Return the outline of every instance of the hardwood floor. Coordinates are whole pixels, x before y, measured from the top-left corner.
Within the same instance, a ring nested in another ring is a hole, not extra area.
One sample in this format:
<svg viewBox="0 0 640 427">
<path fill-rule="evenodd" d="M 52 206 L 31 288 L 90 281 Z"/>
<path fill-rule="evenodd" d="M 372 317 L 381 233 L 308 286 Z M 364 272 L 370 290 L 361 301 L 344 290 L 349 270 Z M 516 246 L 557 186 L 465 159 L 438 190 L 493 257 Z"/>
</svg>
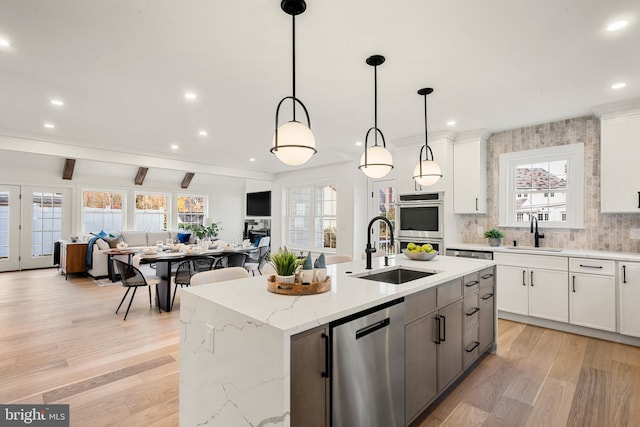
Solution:
<svg viewBox="0 0 640 427">
<path fill-rule="evenodd" d="M 179 295 L 176 299 L 176 311 L 161 314 L 149 308 L 146 293 L 137 294 L 126 322 L 122 321 L 125 313 L 113 314 L 125 290 L 119 286 L 98 287 L 91 279 L 70 275 L 68 281 L 54 269 L 0 274 L 0 403 L 70 403 L 71 426 L 178 426 Z M 437 426 L 635 426 L 640 418 L 640 348 L 500 320 L 498 352 L 490 355 L 442 402 L 429 415 L 413 424 L 420 427 Z"/>
</svg>

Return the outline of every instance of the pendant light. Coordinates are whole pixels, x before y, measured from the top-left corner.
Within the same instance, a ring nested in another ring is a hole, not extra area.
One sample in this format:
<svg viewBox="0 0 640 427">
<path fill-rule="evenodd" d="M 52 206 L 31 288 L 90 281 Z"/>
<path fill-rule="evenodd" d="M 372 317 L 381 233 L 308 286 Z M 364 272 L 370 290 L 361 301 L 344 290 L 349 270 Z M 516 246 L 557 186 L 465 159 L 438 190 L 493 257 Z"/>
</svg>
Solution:
<svg viewBox="0 0 640 427">
<path fill-rule="evenodd" d="M 419 161 L 414 170 L 413 177 L 417 183 L 423 186 L 433 185 L 443 176 L 439 164 L 435 162 L 432 150 L 428 145 L 427 118 L 427 95 L 433 92 L 433 88 L 425 88 L 418 90 L 418 94 L 424 97 L 425 134 L 425 144 L 421 149 L 419 155 Z M 429 161 L 429 153 L 431 157 Z M 423 158 L 423 151 L 424 153 L 424 161 Z"/>
<path fill-rule="evenodd" d="M 315 138 L 310 129 L 310 121 L 308 111 L 302 102 L 296 97 L 295 72 L 295 16 L 303 13 L 306 9 L 306 4 L 304 0 L 282 0 L 281 7 L 284 12 L 292 16 L 292 38 L 293 42 L 292 57 L 292 80 L 293 91 L 292 96 L 288 96 L 282 99 L 278 104 L 276 112 L 275 129 L 271 151 L 279 160 L 288 165 L 294 166 L 301 165 L 307 162 L 317 151 L 315 147 Z M 279 115 L 280 107 L 286 99 L 292 99 L 293 116 L 292 120 L 278 127 Z M 306 125 L 296 120 L 296 103 L 298 103 L 302 108 L 306 117 Z"/>
<path fill-rule="evenodd" d="M 371 178 L 381 178 L 388 174 L 393 167 L 393 161 L 391 153 L 387 150 L 384 136 L 377 126 L 377 67 L 385 62 L 384 56 L 378 55 L 374 55 L 367 58 L 366 63 L 374 68 L 374 126 L 367 131 L 365 139 L 365 150 L 363 155 L 361 156 L 359 168 L 364 174 Z M 374 132 L 374 145 L 368 148 L 368 137 L 373 130 Z M 382 140 L 382 146 L 378 145 L 378 133 Z"/>
</svg>

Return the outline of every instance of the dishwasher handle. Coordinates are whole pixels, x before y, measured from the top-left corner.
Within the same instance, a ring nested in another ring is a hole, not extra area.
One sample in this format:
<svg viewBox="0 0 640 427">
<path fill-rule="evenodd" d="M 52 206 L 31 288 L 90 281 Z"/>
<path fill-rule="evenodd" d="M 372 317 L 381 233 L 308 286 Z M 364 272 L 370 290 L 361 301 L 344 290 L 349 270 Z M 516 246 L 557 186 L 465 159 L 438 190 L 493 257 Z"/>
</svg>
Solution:
<svg viewBox="0 0 640 427">
<path fill-rule="evenodd" d="M 378 330 L 386 327 L 390 325 L 390 318 L 386 318 L 382 320 L 373 324 L 360 329 L 356 331 L 356 340 L 364 337 Z"/>
</svg>

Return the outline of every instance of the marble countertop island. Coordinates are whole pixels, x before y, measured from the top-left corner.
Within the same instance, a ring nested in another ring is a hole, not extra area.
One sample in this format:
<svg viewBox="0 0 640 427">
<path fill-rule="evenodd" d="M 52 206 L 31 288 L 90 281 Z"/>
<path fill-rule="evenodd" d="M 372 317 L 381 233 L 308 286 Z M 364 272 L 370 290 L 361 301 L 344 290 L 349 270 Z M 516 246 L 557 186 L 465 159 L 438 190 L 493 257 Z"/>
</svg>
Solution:
<svg viewBox="0 0 640 427">
<path fill-rule="evenodd" d="M 180 426 L 234 426 L 289 425 L 289 368 L 290 338 L 296 334 L 392 300 L 412 294 L 480 270 L 495 264 L 491 261 L 440 256 L 430 261 L 413 261 L 400 254 L 389 258 L 389 266 L 385 268 L 383 257 L 373 259 L 373 270 L 404 266 L 439 273 L 401 285 L 395 285 L 352 277 L 367 271 L 363 260 L 327 266 L 327 273 L 332 279 L 330 291 L 319 295 L 291 296 L 274 294 L 267 291 L 267 276 L 260 276 L 182 289 L 180 300 L 181 343 L 180 348 Z"/>
</svg>

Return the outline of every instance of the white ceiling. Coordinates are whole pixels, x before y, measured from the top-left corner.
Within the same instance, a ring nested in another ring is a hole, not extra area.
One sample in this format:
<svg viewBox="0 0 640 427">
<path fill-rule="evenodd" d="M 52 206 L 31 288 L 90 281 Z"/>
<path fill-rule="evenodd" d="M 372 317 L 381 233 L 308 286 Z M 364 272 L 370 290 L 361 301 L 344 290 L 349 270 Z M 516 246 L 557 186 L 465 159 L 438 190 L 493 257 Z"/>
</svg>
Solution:
<svg viewBox="0 0 640 427">
<path fill-rule="evenodd" d="M 291 18 L 280 10 L 280 0 L 128 0 L 86 1 L 0 0 L 0 37 L 10 39 L 12 46 L 0 50 L 0 135 L 20 137 L 103 150 L 124 159 L 118 152 L 141 154 L 210 166 L 274 173 L 289 170 L 270 153 L 277 101 L 291 94 Z M 439 1 L 435 0 L 307 0 L 307 11 L 297 18 L 297 94 L 309 110 L 319 152 L 304 168 L 359 157 L 363 148 L 354 146 L 373 124 L 373 69 L 364 63 L 371 54 L 382 54 L 388 59 L 378 70 L 378 125 L 389 143 L 424 133 L 423 100 L 415 91 L 429 85 L 436 90 L 429 98 L 429 131 L 445 130 L 448 119 L 457 121 L 454 131 L 481 129 L 495 131 L 589 114 L 595 106 L 640 97 L 640 2 L 636 0 L 484 0 Z M 626 29 L 613 33 L 604 30 L 609 23 L 622 17 L 630 22 Z M 185 90 L 199 94 L 195 103 L 184 100 Z M 627 82 L 626 88 L 614 92 L 609 86 L 618 81 Z M 62 108 L 49 104 L 51 98 L 65 100 Z M 56 129 L 44 129 L 43 122 L 55 123 Z M 208 130 L 208 137 L 198 136 L 200 128 Z M 175 153 L 169 146 L 175 143 L 181 147 Z"/>
</svg>

